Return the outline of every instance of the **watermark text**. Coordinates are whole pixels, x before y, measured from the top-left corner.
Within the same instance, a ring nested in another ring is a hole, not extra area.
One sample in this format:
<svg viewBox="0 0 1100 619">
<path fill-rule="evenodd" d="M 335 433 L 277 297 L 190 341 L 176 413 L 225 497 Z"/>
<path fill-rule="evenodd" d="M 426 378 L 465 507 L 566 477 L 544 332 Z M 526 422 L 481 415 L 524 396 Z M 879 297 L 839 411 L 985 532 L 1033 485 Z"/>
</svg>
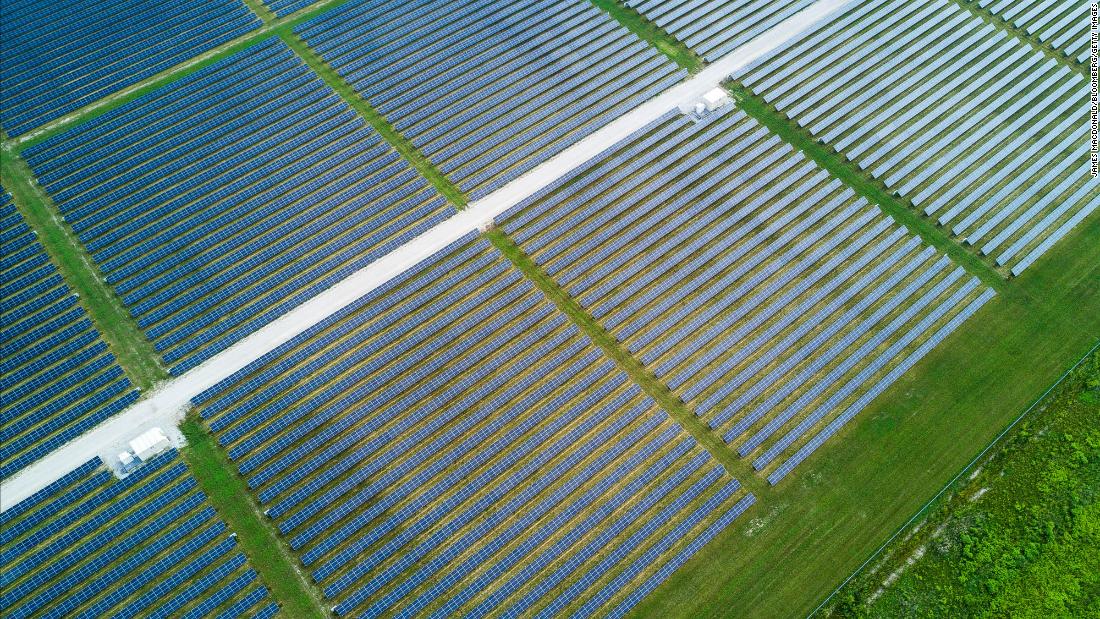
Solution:
<svg viewBox="0 0 1100 619">
<path fill-rule="evenodd" d="M 1098 37 L 1100 37 L 1100 7 L 1094 2 L 1091 6 L 1091 43 L 1090 65 L 1091 87 L 1090 95 L 1091 103 L 1091 142 L 1090 155 L 1091 173 L 1094 178 L 1100 175 L 1100 127 L 1100 97 L 1098 97 Z"/>
</svg>

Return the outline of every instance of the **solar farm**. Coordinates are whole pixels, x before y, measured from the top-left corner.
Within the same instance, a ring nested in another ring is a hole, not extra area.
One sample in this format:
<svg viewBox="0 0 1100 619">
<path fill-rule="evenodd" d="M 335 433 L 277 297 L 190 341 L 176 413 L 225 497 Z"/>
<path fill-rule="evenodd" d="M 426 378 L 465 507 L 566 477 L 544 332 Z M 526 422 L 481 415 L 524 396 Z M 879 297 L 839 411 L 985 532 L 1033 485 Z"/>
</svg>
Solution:
<svg viewBox="0 0 1100 619">
<path fill-rule="evenodd" d="M 279 612 L 236 544 L 235 536 L 218 518 L 182 462 L 171 451 L 155 457 L 120 482 L 96 458 L 65 474 L 44 490 L 3 512 L 3 536 L 5 616 L 18 617 L 79 615 L 86 616 L 163 616 L 202 617 L 216 611 L 225 616 L 273 617 Z"/>
<path fill-rule="evenodd" d="M 97 330 L 27 224 L 6 193 L 0 203 L 0 233 L 4 248 L 0 270 L 3 280 L 0 302 L 3 312 L 2 332 L 3 374 L 0 383 L 3 392 L 2 441 L 0 448 L 0 477 L 5 478 L 136 401 L 139 395 L 116 362 Z"/>
<path fill-rule="evenodd" d="M 0 334 L 0 617 L 590 617 L 809 616 L 836 612 L 834 595 L 979 461 L 1100 341 L 1100 183 L 1094 175 L 1091 4 L 1078 0 L 534 0 L 208 0 L 177 6 L 154 0 L 0 0 Z"/>
<path fill-rule="evenodd" d="M 970 246 L 1018 275 L 1100 204 L 1100 189 L 1088 170 L 1088 81 L 1079 73 L 1033 52 L 1028 46 L 979 21 L 958 5 L 940 2 L 864 2 L 817 33 L 751 69 L 733 76 L 904 197 Z M 894 72 L 907 77 L 880 90 L 866 87 Z M 823 83 L 837 84 L 836 89 L 822 90 Z"/>
<path fill-rule="evenodd" d="M 675 113 L 645 129 L 572 184 L 501 220 L 503 229 L 623 344 L 744 457 L 753 454 L 753 466 L 775 484 L 994 294 L 905 231 L 741 111 L 720 111 L 697 123 Z"/>
<path fill-rule="evenodd" d="M 1069 57 L 1083 64 L 1089 62 L 1091 42 L 1091 30 L 1089 26 L 1090 3 L 1085 0 L 1064 0 L 1058 1 L 1040 0 L 1011 1 L 1007 0 L 973 0 L 984 9 L 1015 27 L 1020 28 Z"/>
<path fill-rule="evenodd" d="M 295 27 L 296 32 L 456 185 L 477 199 L 555 154 L 605 122 L 686 77 L 675 65 L 585 0 L 516 3 L 494 0 L 471 2 L 353 2 Z"/>
</svg>

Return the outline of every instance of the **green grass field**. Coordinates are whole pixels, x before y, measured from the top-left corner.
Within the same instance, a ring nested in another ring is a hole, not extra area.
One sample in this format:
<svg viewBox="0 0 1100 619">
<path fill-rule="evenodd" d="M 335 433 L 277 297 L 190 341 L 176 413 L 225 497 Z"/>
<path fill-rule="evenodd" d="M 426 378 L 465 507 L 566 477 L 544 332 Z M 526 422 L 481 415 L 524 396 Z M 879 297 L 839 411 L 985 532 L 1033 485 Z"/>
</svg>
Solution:
<svg viewBox="0 0 1100 619">
<path fill-rule="evenodd" d="M 1075 617 L 1094 616 L 1100 607 L 1100 459 L 1100 352 L 1094 352 L 1011 433 L 940 501 L 930 514 L 889 547 L 887 553 L 841 591 L 824 611 L 836 616 L 879 617 L 916 616 L 1036 616 Z"/>
</svg>

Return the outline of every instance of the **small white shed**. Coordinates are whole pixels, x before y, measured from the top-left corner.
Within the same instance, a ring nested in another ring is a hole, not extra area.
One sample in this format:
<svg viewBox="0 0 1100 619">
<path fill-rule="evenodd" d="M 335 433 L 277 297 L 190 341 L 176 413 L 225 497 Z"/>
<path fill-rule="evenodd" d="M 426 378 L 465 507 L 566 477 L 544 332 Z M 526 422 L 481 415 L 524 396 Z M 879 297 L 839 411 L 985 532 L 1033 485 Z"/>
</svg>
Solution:
<svg viewBox="0 0 1100 619">
<path fill-rule="evenodd" d="M 728 93 L 722 88 L 714 88 L 703 95 L 703 102 L 705 103 L 707 111 L 712 111 L 724 105 L 731 99 Z"/>
<path fill-rule="evenodd" d="M 145 461 L 167 450 L 171 447 L 171 443 L 160 428 L 159 427 L 148 430 L 129 442 L 131 450 L 141 461 Z"/>
</svg>

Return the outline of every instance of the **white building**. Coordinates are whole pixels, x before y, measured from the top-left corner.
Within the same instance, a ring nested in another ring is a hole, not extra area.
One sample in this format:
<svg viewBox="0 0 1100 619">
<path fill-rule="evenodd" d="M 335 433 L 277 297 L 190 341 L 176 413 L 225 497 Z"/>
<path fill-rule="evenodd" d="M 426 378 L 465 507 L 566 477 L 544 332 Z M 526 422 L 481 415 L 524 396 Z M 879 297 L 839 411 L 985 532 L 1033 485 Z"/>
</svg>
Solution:
<svg viewBox="0 0 1100 619">
<path fill-rule="evenodd" d="M 156 427 L 145 432 L 129 442 L 132 453 L 138 457 L 141 461 L 145 461 L 167 450 L 171 447 L 171 443 L 160 428 Z"/>
</svg>

